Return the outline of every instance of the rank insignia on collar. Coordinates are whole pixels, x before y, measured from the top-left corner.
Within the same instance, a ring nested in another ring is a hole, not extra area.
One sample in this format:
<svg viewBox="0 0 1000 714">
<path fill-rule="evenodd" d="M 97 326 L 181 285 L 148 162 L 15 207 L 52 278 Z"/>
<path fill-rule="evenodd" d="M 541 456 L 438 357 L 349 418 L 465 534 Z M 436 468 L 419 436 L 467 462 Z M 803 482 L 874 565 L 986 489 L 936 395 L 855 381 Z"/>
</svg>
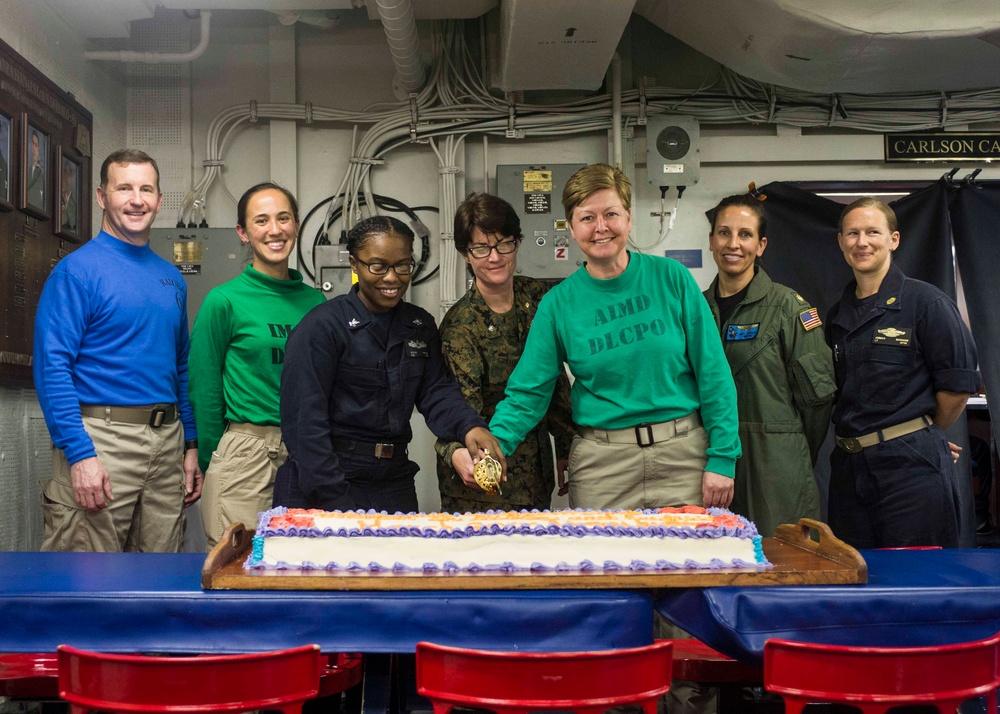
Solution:
<svg viewBox="0 0 1000 714">
<path fill-rule="evenodd" d="M 887 305 L 891 305 L 895 303 L 897 299 L 894 295 L 888 299 L 885 304 Z"/>
<path fill-rule="evenodd" d="M 415 318 L 412 322 L 413 325 L 418 326 L 422 326 L 423 322 L 420 318 Z"/>
<path fill-rule="evenodd" d="M 348 322 L 348 326 L 352 328 L 357 327 L 360 323 L 355 317 Z"/>
</svg>

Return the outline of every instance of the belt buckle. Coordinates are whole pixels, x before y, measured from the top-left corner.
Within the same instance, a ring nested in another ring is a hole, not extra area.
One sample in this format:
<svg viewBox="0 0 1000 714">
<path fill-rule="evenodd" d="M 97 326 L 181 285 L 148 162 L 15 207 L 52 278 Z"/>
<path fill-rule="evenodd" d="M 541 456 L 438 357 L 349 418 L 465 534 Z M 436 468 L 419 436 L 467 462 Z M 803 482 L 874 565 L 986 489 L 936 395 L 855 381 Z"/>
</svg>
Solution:
<svg viewBox="0 0 1000 714">
<path fill-rule="evenodd" d="M 654 444 L 654 438 L 652 430 L 652 423 L 644 422 L 634 427 L 637 445 L 641 448 L 645 448 Z M 642 439 L 642 435 L 641 429 L 644 429 L 647 437 L 648 437 L 648 441 L 644 443 Z"/>
<path fill-rule="evenodd" d="M 162 426 L 166 418 L 167 410 L 163 408 L 154 408 L 151 412 L 149 422 L 149 427 L 158 428 Z"/>
<path fill-rule="evenodd" d="M 855 454 L 862 452 L 863 448 L 858 439 L 854 437 L 848 437 L 846 438 L 841 438 L 837 440 L 840 447 L 848 453 Z"/>
<path fill-rule="evenodd" d="M 394 444 L 390 443 L 375 443 L 375 450 L 374 454 L 376 458 L 385 459 L 389 459 L 393 458 L 394 450 Z"/>
</svg>

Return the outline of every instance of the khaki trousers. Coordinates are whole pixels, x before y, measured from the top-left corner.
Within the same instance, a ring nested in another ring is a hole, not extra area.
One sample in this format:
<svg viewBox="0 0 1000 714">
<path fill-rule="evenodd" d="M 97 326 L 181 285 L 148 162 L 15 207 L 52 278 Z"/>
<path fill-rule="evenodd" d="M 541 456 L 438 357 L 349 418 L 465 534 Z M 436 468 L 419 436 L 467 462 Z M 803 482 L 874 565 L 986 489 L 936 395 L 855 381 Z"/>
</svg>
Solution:
<svg viewBox="0 0 1000 714">
<path fill-rule="evenodd" d="M 183 426 L 179 420 L 157 428 L 111 421 L 95 417 L 83 417 L 83 426 L 93 441 L 98 459 L 110 475 L 113 498 L 105 509 L 98 512 L 89 512 L 77 503 L 74 496 L 69 464 L 61 449 L 53 449 L 53 479 L 42 483 L 42 507 L 45 529 L 42 551 L 113 552 L 180 552 L 184 530 L 183 502 L 185 491 Z"/>
<path fill-rule="evenodd" d="M 271 508 L 276 471 L 287 460 L 287 450 L 281 438 L 280 427 L 236 424 L 230 424 L 213 453 L 206 476 L 202 499 L 202 517 L 208 549 L 212 549 L 232 523 L 242 522 L 250 532 L 256 529 L 259 513 Z"/>
<path fill-rule="evenodd" d="M 644 447 L 633 444 L 614 443 L 597 433 L 589 438 L 577 437 L 572 442 L 569 461 L 569 507 L 595 509 L 648 509 L 669 506 L 703 505 L 702 488 L 708 443 L 707 434 L 703 426 L 697 426 L 674 436 Z M 716 710 L 715 690 L 703 688 L 693 683 L 674 680 L 671 691 L 665 696 L 669 714 L 713 714 Z M 689 634 L 655 614 L 653 626 L 656 639 L 690 638 Z M 681 430 L 687 427 L 681 418 Z"/>
<path fill-rule="evenodd" d="M 622 444 L 579 437 L 573 438 L 569 459 L 569 507 L 607 510 L 656 508 L 670 506 L 703 505 L 702 487 L 708 441 L 704 427 L 699 426 L 686 432 L 645 447 L 634 444 Z"/>
</svg>

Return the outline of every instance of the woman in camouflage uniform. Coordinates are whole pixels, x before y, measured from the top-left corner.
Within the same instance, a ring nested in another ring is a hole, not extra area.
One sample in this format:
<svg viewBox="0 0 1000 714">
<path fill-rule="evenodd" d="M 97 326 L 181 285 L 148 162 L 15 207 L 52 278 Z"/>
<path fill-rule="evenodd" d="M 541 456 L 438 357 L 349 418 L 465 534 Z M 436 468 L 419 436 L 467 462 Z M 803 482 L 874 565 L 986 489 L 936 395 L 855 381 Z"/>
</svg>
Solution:
<svg viewBox="0 0 1000 714">
<path fill-rule="evenodd" d="M 549 286 L 539 280 L 515 275 L 517 251 L 522 237 L 519 218 L 510 203 L 490 194 L 472 194 L 458 207 L 454 224 L 454 242 L 476 279 L 466 294 L 451 307 L 441 324 L 442 352 L 468 403 L 488 421 L 503 398 L 507 381 L 523 350 L 536 308 Z M 563 471 L 574 429 L 571 419 L 568 380 L 563 376 L 559 381 L 547 415 L 507 459 L 507 481 L 501 484 L 502 493 L 488 494 L 475 483 L 468 454 L 458 443 L 439 441 L 436 446 L 442 510 L 446 512 L 475 512 L 491 510 L 549 509 L 554 482 L 553 456 L 549 434 L 555 436 L 560 475 Z"/>
</svg>

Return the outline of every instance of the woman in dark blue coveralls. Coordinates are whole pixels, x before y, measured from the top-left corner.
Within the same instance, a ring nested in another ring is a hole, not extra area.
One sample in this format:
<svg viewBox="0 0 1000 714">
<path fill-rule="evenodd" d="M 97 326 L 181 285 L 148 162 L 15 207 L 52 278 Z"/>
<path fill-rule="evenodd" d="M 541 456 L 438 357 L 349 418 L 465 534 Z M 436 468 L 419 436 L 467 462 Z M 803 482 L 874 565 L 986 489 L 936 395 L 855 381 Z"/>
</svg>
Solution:
<svg viewBox="0 0 1000 714">
<path fill-rule="evenodd" d="M 482 448 L 502 462 L 502 453 L 485 422 L 466 402 L 442 359 L 438 330 L 430 313 L 402 300 L 413 273 L 413 232 L 395 218 L 377 216 L 360 221 L 348 234 L 349 261 L 359 280 L 350 291 L 315 308 L 304 317 L 288 339 L 281 381 L 281 429 L 290 457 L 276 477 L 274 505 L 335 510 L 372 509 L 393 513 L 418 511 L 414 479 L 419 466 L 408 459 L 407 447 L 412 435 L 409 421 L 415 405 L 438 438 L 463 442 L 473 455 L 482 455 Z"/>
<path fill-rule="evenodd" d="M 827 340 L 834 352 L 838 397 L 833 413 L 837 446 L 832 453 L 828 524 L 839 538 L 858 548 L 934 545 L 958 547 L 958 531 L 956 470 L 944 431 L 961 415 L 968 398 L 980 385 L 975 344 L 954 303 L 936 287 L 907 277 L 891 262 L 891 253 L 898 247 L 900 237 L 893 209 L 872 198 L 862 198 L 846 207 L 841 215 L 838 242 L 855 276 L 827 318 Z"/>
</svg>

